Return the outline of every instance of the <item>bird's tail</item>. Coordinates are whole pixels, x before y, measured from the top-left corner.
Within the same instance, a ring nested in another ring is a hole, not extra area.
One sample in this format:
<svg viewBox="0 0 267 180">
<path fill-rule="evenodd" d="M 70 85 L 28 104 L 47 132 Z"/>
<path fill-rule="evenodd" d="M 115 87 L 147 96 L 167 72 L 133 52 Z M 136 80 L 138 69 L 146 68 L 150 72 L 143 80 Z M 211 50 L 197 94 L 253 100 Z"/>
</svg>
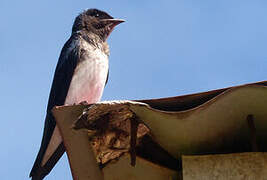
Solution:
<svg viewBox="0 0 267 180">
<path fill-rule="evenodd" d="M 35 162 L 35 163 L 30 174 L 30 177 L 32 177 L 32 180 L 42 180 L 52 169 L 64 153 L 65 152 L 65 148 L 63 144 L 64 143 L 61 143 L 53 154 L 50 158 L 46 163 L 44 166 L 40 166 L 41 162 L 39 163 Z"/>
<path fill-rule="evenodd" d="M 31 176 L 32 180 L 41 180 L 50 172 L 57 162 L 65 152 L 65 148 L 63 143 L 60 144 L 52 155 L 44 165 L 41 164 L 43 159 L 49 143 L 51 139 L 52 134 L 56 125 L 53 115 L 50 113 L 48 113 L 46 117 L 45 125 L 42 142 L 41 145 L 39 152 L 35 161 L 32 169 L 30 173 L 30 178 Z"/>
</svg>

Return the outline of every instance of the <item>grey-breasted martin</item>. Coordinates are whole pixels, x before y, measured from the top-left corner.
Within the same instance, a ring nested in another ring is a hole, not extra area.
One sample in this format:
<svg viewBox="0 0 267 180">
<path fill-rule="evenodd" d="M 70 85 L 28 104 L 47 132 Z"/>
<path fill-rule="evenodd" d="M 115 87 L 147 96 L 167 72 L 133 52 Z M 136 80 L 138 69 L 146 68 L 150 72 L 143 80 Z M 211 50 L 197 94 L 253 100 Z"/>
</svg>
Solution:
<svg viewBox="0 0 267 180">
<path fill-rule="evenodd" d="M 106 41 L 115 26 L 125 21 L 123 20 L 114 18 L 105 12 L 95 9 L 88 9 L 76 17 L 72 29 L 72 33 L 70 38 L 64 45 L 59 58 L 55 72 L 47 108 L 43 136 L 40 149 L 30 174 L 33 180 L 42 179 L 48 174 L 65 151 L 61 136 L 51 111 L 54 106 L 78 103 L 85 101 L 90 104 L 99 101 L 102 95 L 104 87 L 107 81 L 109 69 L 108 65 L 109 49 L 108 45 Z"/>
</svg>

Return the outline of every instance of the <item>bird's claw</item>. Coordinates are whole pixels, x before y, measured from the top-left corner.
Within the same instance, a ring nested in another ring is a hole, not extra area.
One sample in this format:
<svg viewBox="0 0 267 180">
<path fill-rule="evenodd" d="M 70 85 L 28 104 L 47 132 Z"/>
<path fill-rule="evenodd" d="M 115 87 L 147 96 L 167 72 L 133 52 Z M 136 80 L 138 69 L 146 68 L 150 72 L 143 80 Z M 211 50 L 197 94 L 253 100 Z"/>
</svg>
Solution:
<svg viewBox="0 0 267 180">
<path fill-rule="evenodd" d="M 89 105 L 87 101 L 83 101 L 78 104 L 80 105 Z"/>
</svg>

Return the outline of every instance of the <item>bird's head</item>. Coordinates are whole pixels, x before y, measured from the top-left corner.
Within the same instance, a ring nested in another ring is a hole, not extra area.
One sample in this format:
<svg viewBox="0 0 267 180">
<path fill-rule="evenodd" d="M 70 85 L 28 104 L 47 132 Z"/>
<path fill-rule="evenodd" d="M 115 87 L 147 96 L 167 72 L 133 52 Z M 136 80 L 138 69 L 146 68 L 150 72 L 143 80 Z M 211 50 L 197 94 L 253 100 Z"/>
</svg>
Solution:
<svg viewBox="0 0 267 180">
<path fill-rule="evenodd" d="M 72 33 L 78 32 L 79 31 L 83 31 L 87 33 L 93 33 L 98 36 L 104 41 L 105 41 L 112 31 L 116 25 L 120 24 L 121 23 L 125 21 L 121 19 L 115 19 L 111 16 L 105 12 L 97 9 L 88 9 L 76 17 L 72 29 Z"/>
</svg>

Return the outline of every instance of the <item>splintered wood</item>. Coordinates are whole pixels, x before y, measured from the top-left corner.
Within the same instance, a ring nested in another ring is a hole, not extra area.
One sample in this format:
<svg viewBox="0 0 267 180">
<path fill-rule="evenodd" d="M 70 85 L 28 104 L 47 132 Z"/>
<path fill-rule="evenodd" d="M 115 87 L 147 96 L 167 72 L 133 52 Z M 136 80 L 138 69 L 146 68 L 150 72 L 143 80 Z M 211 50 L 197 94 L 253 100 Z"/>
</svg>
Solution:
<svg viewBox="0 0 267 180">
<path fill-rule="evenodd" d="M 88 130 L 89 140 L 90 141 L 97 160 L 100 166 L 108 162 L 109 161 L 119 157 L 126 152 L 130 152 L 131 156 L 131 164 L 135 166 L 135 157 L 136 159 L 135 147 L 138 143 L 140 138 L 149 132 L 149 129 L 145 125 L 140 123 L 135 115 L 129 108 L 127 104 L 123 105 L 119 104 L 119 109 L 116 105 L 111 107 L 110 104 L 104 105 L 102 103 L 100 107 L 98 103 L 84 110 L 82 115 L 78 119 L 74 127 L 76 129 L 81 129 L 85 128 Z M 103 112 L 100 115 L 99 112 Z"/>
</svg>

